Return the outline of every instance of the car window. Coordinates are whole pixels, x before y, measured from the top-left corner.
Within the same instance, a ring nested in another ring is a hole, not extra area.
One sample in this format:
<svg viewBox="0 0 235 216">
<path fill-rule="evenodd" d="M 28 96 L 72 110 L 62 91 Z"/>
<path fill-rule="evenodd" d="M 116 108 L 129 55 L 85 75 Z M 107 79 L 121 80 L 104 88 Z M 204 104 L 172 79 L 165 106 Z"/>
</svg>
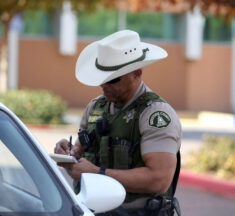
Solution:
<svg viewBox="0 0 235 216">
<path fill-rule="evenodd" d="M 5 113 L 0 111 L 0 213 L 3 212 L 56 212 L 62 207 L 62 199 L 60 193 L 41 162 L 29 142 L 25 137 L 23 133 L 9 117 Z"/>
<path fill-rule="evenodd" d="M 40 198 L 40 194 L 38 192 L 37 188 L 34 183 L 32 179 L 22 165 L 18 160 L 5 145 L 0 139 L 0 169 L 1 181 L 13 186 L 17 187 L 22 190 L 24 190 Z"/>
</svg>

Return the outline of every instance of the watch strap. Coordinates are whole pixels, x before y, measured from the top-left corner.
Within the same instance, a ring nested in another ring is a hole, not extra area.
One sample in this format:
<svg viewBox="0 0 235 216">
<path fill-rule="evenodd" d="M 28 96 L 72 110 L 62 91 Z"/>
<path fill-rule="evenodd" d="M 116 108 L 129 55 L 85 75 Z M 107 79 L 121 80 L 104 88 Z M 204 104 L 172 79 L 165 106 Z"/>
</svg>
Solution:
<svg viewBox="0 0 235 216">
<path fill-rule="evenodd" d="M 105 175 L 105 172 L 106 168 L 102 167 L 101 166 L 99 171 L 98 174 L 102 174 Z"/>
</svg>

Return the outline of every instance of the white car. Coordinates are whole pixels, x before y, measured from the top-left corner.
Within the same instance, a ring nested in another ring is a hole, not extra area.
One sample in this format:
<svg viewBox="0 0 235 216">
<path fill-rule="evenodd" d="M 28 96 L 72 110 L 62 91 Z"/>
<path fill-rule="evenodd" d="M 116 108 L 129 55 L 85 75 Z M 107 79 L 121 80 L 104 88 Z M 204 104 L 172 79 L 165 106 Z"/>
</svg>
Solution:
<svg viewBox="0 0 235 216">
<path fill-rule="evenodd" d="M 75 194 L 61 173 L 53 160 L 49 156 L 23 123 L 6 107 L 0 103 L 0 216 L 9 216 L 13 215 L 22 216 L 32 215 L 37 216 L 76 216 L 81 215 L 90 216 L 96 213 L 105 212 L 115 208 L 122 204 L 125 198 L 126 192 L 123 186 L 118 182 L 112 178 L 103 175 L 95 174 L 82 174 L 81 179 L 81 192 L 77 195 Z"/>
</svg>

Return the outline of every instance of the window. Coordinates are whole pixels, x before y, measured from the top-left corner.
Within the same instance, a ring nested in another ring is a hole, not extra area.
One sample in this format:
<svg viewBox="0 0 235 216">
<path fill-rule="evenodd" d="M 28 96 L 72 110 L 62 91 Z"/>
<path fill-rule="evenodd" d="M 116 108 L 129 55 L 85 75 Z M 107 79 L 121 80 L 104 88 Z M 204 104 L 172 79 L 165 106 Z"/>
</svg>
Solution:
<svg viewBox="0 0 235 216">
<path fill-rule="evenodd" d="M 54 212 L 59 210 L 62 205 L 62 198 L 57 188 L 33 149 L 24 135 L 7 115 L 0 110 L 0 195 L 0 212 L 20 212 L 24 213 L 35 212 Z"/>
<path fill-rule="evenodd" d="M 23 23 L 22 35 L 39 36 L 39 35 L 44 36 L 52 36 L 53 34 L 52 15 L 43 11 L 37 10 L 39 11 L 24 11 L 22 17 L 24 25 Z"/>
<path fill-rule="evenodd" d="M 36 187 L 32 179 L 22 165 L 17 159 L 9 150 L 4 144 L 0 139 L 0 173 L 2 182 L 4 182 L 15 187 L 21 188 L 20 189 L 28 192 L 37 197 L 41 197 L 40 196 Z"/>
<path fill-rule="evenodd" d="M 117 31 L 117 11 L 113 10 L 96 10 L 98 11 L 86 12 L 81 12 L 78 17 L 78 34 L 81 36 L 106 36 L 116 31 Z"/>
<path fill-rule="evenodd" d="M 231 20 L 226 22 L 224 18 L 223 17 L 207 16 L 205 20 L 204 35 L 204 41 L 209 42 L 230 42 L 232 38 L 232 22 Z"/>
<path fill-rule="evenodd" d="M 182 33 L 183 29 L 182 26 L 184 22 L 182 18 L 182 14 L 175 14 L 159 12 L 137 12 L 139 13 L 126 12 L 126 28 L 133 30 L 138 32 L 142 38 L 154 39 L 155 40 L 181 41 Z M 118 31 L 118 10 L 102 9 L 102 10 L 90 11 L 82 11 L 78 12 L 78 36 L 85 37 L 103 37 Z M 49 13 L 39 10 L 35 11 L 24 11 L 22 17 L 24 23 L 21 35 L 28 36 L 57 36 L 59 27 L 58 22 L 58 14 Z M 225 18 L 209 15 L 205 17 L 204 36 L 204 41 L 209 42 L 230 42 L 232 37 L 232 20 L 226 22 Z M 2 33 L 2 25 L 0 22 L 0 36 Z"/>
<path fill-rule="evenodd" d="M 127 25 L 127 29 L 130 29 L 136 31 L 140 34 L 141 37 L 156 39 L 173 40 L 173 41 L 178 40 L 179 40 L 177 33 L 179 19 L 179 15 L 173 14 L 164 13 L 152 12 L 147 12 L 135 13 L 127 12 L 127 17 L 126 21 Z"/>
</svg>

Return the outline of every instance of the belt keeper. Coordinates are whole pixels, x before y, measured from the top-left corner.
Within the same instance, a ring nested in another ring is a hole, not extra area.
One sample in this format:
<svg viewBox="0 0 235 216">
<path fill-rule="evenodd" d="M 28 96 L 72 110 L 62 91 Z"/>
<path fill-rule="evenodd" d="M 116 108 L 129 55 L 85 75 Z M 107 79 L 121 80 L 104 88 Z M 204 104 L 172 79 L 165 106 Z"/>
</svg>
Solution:
<svg viewBox="0 0 235 216">
<path fill-rule="evenodd" d="M 102 167 L 100 167 L 100 169 L 98 173 L 99 174 L 105 175 L 106 168 Z"/>
</svg>

